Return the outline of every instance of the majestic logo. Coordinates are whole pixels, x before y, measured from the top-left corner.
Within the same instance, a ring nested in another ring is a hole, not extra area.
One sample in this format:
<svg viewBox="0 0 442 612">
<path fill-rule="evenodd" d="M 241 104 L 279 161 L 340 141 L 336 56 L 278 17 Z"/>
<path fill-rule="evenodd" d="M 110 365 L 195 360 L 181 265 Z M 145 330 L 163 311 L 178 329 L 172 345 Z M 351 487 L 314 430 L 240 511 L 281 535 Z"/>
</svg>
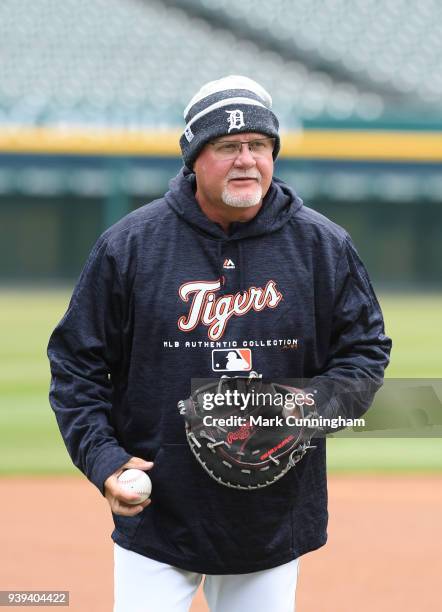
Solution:
<svg viewBox="0 0 442 612">
<path fill-rule="evenodd" d="M 252 368 L 252 357 L 251 350 L 247 348 L 243 349 L 214 349 L 212 352 L 212 371 L 250 371 Z"/>
<path fill-rule="evenodd" d="M 251 287 L 243 292 L 239 292 L 234 295 L 228 294 L 217 298 L 216 293 L 221 287 L 221 280 L 214 281 L 193 281 L 183 284 L 179 289 L 179 296 L 185 302 L 189 302 L 192 295 L 192 302 L 187 316 L 181 316 L 178 320 L 178 327 L 181 331 L 189 332 L 196 328 L 200 323 L 208 327 L 208 336 L 210 340 L 218 340 L 223 336 L 229 319 L 234 316 L 242 316 L 253 309 L 258 312 L 268 308 L 275 308 L 283 297 L 276 287 L 276 283 L 272 280 L 268 281 L 265 287 Z"/>
<path fill-rule="evenodd" d="M 184 134 L 189 143 L 192 139 L 193 141 L 194 135 L 190 127 L 187 127 L 184 132 Z"/>
<path fill-rule="evenodd" d="M 235 269 L 235 265 L 233 261 L 230 259 L 225 259 L 224 263 L 223 264 L 223 268 L 226 269 Z"/>
<path fill-rule="evenodd" d="M 229 114 L 228 119 L 229 125 L 228 134 L 233 129 L 239 129 L 245 126 L 244 119 L 243 111 L 239 110 L 235 110 L 231 111 L 224 111 Z"/>
</svg>

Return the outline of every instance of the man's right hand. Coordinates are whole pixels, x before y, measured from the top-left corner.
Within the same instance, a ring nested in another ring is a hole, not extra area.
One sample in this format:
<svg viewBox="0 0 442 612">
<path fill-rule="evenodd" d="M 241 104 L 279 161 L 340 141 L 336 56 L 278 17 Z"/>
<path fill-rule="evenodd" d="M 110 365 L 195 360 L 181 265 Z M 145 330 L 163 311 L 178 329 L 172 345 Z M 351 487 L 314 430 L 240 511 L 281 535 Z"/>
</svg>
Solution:
<svg viewBox="0 0 442 612">
<path fill-rule="evenodd" d="M 138 514 L 151 503 L 150 498 L 141 503 L 134 505 L 133 502 L 135 502 L 140 498 L 137 494 L 126 491 L 119 485 L 118 478 L 125 469 L 133 468 L 145 471 L 149 470 L 154 466 L 153 462 L 146 461 L 137 457 L 132 457 L 128 462 L 106 479 L 104 484 L 105 496 L 114 514 L 125 516 L 134 516 Z"/>
</svg>

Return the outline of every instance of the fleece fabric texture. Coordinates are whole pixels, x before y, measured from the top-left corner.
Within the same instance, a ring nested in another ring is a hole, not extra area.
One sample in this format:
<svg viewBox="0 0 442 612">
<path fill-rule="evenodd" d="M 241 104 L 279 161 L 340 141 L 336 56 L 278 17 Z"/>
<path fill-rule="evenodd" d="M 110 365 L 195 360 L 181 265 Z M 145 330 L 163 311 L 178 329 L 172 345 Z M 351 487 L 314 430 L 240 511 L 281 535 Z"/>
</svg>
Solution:
<svg viewBox="0 0 442 612">
<path fill-rule="evenodd" d="M 388 363 L 391 341 L 384 334 L 382 314 L 365 270 L 346 231 L 303 204 L 302 200 L 284 183 L 274 178 L 258 216 L 246 223 L 233 223 L 228 234 L 204 216 L 194 196 L 196 176 L 184 168 L 172 182 L 166 196 L 135 211 L 105 232 L 96 243 L 78 281 L 66 313 L 51 336 L 48 349 L 52 375 L 50 400 L 72 461 L 103 492 L 104 481 L 133 455 L 155 462 L 149 474 L 153 482 L 152 504 L 136 517 L 114 516 L 113 541 L 125 548 L 190 571 L 211 574 L 249 573 L 281 565 L 325 544 L 327 524 L 326 442 L 320 438 L 298 465 L 270 487 L 250 492 L 230 489 L 216 483 L 199 465 L 187 445 L 183 421 L 176 404 L 191 394 L 191 379 L 247 374 L 251 369 L 269 379 L 311 379 L 308 386 L 316 391 L 319 413 L 337 415 L 340 405 L 330 391 L 337 384 L 348 388 L 370 380 L 370 393 L 355 393 L 350 406 L 353 416 L 360 416 L 368 407 Z M 244 370 L 230 372 L 227 354 L 234 350 Z"/>
</svg>

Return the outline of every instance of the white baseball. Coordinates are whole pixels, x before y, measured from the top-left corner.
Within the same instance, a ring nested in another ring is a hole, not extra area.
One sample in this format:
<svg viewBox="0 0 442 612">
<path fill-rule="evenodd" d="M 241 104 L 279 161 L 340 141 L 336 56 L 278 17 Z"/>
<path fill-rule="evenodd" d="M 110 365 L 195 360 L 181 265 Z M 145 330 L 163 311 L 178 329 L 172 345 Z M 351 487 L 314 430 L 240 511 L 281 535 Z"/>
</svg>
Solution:
<svg viewBox="0 0 442 612">
<path fill-rule="evenodd" d="M 152 490 L 152 484 L 148 475 L 144 472 L 138 469 L 126 469 L 118 478 L 119 484 L 125 491 L 136 493 L 139 495 L 140 499 L 129 503 L 135 505 L 144 501 L 149 498 Z"/>
</svg>

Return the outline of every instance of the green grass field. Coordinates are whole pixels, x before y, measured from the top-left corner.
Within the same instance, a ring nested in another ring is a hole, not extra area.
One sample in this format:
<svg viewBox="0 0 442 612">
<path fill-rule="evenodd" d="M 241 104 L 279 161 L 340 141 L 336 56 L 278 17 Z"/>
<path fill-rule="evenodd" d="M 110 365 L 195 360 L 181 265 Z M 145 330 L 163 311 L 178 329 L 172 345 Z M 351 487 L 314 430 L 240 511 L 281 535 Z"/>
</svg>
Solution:
<svg viewBox="0 0 442 612">
<path fill-rule="evenodd" d="M 69 297 L 68 291 L 4 291 L 0 292 L 0 321 L 2 341 L 0 347 L 0 475 L 29 474 L 64 474 L 77 472 L 71 465 L 47 399 L 49 380 L 49 368 L 46 356 L 46 345 L 51 331 L 66 309 Z M 385 315 L 387 333 L 395 340 L 391 364 L 387 375 L 392 378 L 442 378 L 442 359 L 441 355 L 442 337 L 442 295 L 387 295 L 380 299 Z M 343 439 L 335 438 L 328 442 L 328 464 L 330 472 L 429 472 L 442 471 L 442 439 Z"/>
</svg>

